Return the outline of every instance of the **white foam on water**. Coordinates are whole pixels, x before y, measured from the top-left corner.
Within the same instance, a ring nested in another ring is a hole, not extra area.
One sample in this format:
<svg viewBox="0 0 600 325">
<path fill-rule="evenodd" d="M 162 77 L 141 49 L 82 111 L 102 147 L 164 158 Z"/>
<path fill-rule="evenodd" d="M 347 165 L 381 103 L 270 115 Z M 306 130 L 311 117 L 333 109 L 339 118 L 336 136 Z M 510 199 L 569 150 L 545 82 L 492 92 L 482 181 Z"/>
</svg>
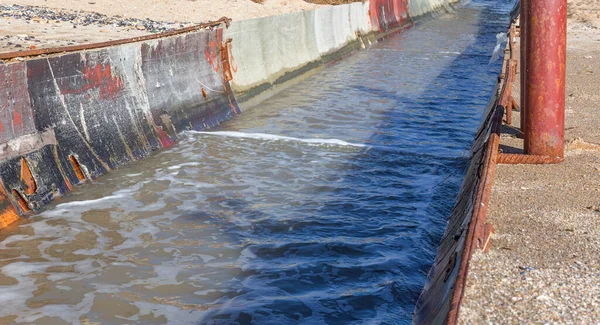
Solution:
<svg viewBox="0 0 600 325">
<path fill-rule="evenodd" d="M 72 289 L 71 287 L 63 285 L 56 285 L 56 288 L 64 291 L 71 291 Z"/>
<path fill-rule="evenodd" d="M 117 194 L 115 195 L 111 195 L 96 199 L 79 201 L 75 201 L 66 203 L 59 204 L 55 207 L 58 209 L 67 209 L 75 207 L 87 206 L 96 205 L 94 204 L 104 203 L 116 200 L 121 200 L 125 198 L 126 198 L 126 196 L 122 194 Z"/>
<path fill-rule="evenodd" d="M 180 265 L 173 261 L 172 261 L 158 265 L 153 266 L 153 271 L 156 275 L 155 277 L 131 281 L 130 284 L 133 285 L 142 285 L 149 289 L 165 285 L 178 285 L 182 283 L 182 281 L 177 281 L 177 275 L 185 269 L 185 265 Z"/>
<path fill-rule="evenodd" d="M 216 257 L 210 255 L 204 254 L 196 254 L 196 256 L 200 257 L 204 263 L 207 263 L 211 261 L 216 259 Z"/>
<path fill-rule="evenodd" d="M 138 314 L 139 316 L 150 315 L 150 314 L 157 318 L 161 316 L 165 317 L 167 320 L 166 324 L 196 324 L 206 312 L 197 310 L 183 310 L 177 307 L 161 304 L 157 304 L 146 302 L 132 302 L 140 311 Z M 135 316 L 135 320 L 140 319 Z"/>
<path fill-rule="evenodd" d="M 363 144 L 353 143 L 338 139 L 333 139 L 311 138 L 305 139 L 293 137 L 261 133 L 251 133 L 231 131 L 214 131 L 210 132 L 202 131 L 186 131 L 187 133 L 229 137 L 238 138 L 253 139 L 271 141 L 289 141 L 320 145 L 327 145 L 346 146 L 364 148 L 370 148 L 370 146 Z"/>
<path fill-rule="evenodd" d="M 33 324 L 38 319 L 45 316 L 52 317 L 58 317 L 72 324 L 80 324 L 79 317 L 88 313 L 93 302 L 94 294 L 90 292 L 85 294 L 83 299 L 77 305 L 51 304 L 46 305 L 36 308 L 29 308 L 27 304 L 27 300 L 34 296 L 34 292 L 38 289 L 34 275 L 41 274 L 46 274 L 48 266 L 68 266 L 73 265 L 78 266 L 92 263 L 88 260 L 73 263 L 17 262 L 3 266 L 0 270 L 4 275 L 11 277 L 17 280 L 17 284 L 2 287 L 2 295 L 0 295 L 0 305 L 4 306 L 0 310 L 0 317 L 12 315 L 18 315 L 16 322 Z M 56 288 L 63 290 L 72 290 L 67 286 L 56 286 Z M 49 281 L 53 281 L 49 276 Z"/>
<path fill-rule="evenodd" d="M 73 254 L 79 255 L 83 255 L 92 256 L 99 255 L 105 252 L 105 250 L 96 248 L 92 248 L 94 249 L 80 249 L 73 252 Z"/>
<path fill-rule="evenodd" d="M 15 242 L 19 242 L 24 241 L 30 238 L 30 236 L 28 235 L 12 235 L 2 240 L 4 241 L 0 242 L 0 249 L 8 249 L 7 245 L 12 243 Z"/>
<path fill-rule="evenodd" d="M 212 289 L 206 289 L 208 290 L 203 290 L 194 292 L 194 295 L 202 296 L 206 296 L 206 295 L 211 293 L 218 292 L 218 290 Z"/>
<path fill-rule="evenodd" d="M 183 163 L 181 164 L 168 167 L 166 168 L 169 170 L 177 170 L 182 168 L 183 167 L 190 167 L 200 166 L 200 163 L 198 162 L 186 162 L 188 163 Z"/>
<path fill-rule="evenodd" d="M 212 188 L 216 188 L 217 186 L 213 184 L 208 183 L 199 181 L 191 181 L 179 178 L 176 177 L 177 173 L 171 173 L 164 175 L 157 175 L 155 179 L 157 181 L 162 181 L 164 180 L 169 181 L 173 184 L 179 184 L 193 187 L 197 189 Z M 179 188 L 179 191 L 186 192 L 188 191 L 183 188 Z M 174 189 L 169 189 L 169 191 L 177 191 Z"/>
<path fill-rule="evenodd" d="M 360 143 L 349 142 L 339 139 L 331 138 L 333 139 L 317 138 L 302 138 L 262 133 L 252 133 L 232 131 L 196 131 L 190 130 L 183 133 L 192 134 L 226 137 L 244 139 L 249 139 L 269 141 L 281 141 L 296 142 L 316 146 L 328 146 L 349 147 L 356 148 L 373 149 L 391 152 L 402 152 L 403 150 L 394 146 L 384 145 L 375 145 Z"/>
</svg>

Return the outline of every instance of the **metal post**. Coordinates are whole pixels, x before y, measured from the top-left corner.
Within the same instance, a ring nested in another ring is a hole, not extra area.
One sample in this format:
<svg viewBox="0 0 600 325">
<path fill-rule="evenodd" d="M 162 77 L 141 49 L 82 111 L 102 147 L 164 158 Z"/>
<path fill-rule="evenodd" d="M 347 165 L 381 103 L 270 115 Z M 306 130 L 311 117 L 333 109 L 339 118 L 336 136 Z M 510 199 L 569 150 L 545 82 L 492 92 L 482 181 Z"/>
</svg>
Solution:
<svg viewBox="0 0 600 325">
<path fill-rule="evenodd" d="M 526 101 L 527 95 L 526 86 L 526 77 L 527 73 L 526 64 L 526 55 L 525 57 L 526 49 L 527 27 L 527 4 L 528 0 L 521 0 L 520 9 L 520 17 L 519 21 L 520 27 L 520 72 L 520 127 L 524 138 L 526 131 Z"/>
<path fill-rule="evenodd" d="M 527 0 L 525 4 L 526 14 L 525 54 L 526 58 L 525 65 L 526 72 L 525 77 L 526 100 L 525 111 L 525 133 L 524 137 L 525 153 L 533 155 L 557 157 L 564 158 L 564 120 L 566 64 L 566 0 Z"/>
</svg>

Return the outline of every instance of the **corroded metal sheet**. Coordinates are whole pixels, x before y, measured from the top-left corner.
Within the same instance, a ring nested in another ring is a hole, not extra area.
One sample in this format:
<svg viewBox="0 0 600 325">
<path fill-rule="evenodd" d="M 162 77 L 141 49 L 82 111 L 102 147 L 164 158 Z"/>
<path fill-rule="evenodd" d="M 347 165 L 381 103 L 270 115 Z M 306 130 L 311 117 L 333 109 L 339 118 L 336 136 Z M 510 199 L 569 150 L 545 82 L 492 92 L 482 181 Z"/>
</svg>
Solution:
<svg viewBox="0 0 600 325">
<path fill-rule="evenodd" d="M 144 43 L 141 49 L 142 69 L 146 87 L 150 112 L 155 122 L 174 139 L 177 133 L 189 129 L 206 129 L 214 126 L 238 113 L 237 105 L 230 105 L 229 98 L 233 98 L 227 88 L 224 79 L 224 72 L 221 53 L 222 45 L 222 31 L 217 31 L 209 33 L 201 33 L 189 34 L 176 38 L 161 39 L 154 42 Z"/>
<path fill-rule="evenodd" d="M 20 62 L 15 64 L 5 65 L 0 65 L 0 75 L 4 76 L 4 81 L 0 83 L 0 143 L 6 142 L 12 139 L 35 131 L 35 127 L 28 94 L 27 75 L 25 63 Z"/>
<path fill-rule="evenodd" d="M 238 107 L 222 67 L 229 64 L 228 46 L 223 44 L 221 27 L 167 37 L 80 52 L 71 52 L 49 57 L 37 57 L 0 66 L 0 71 L 8 80 L 0 86 L 0 102 L 3 108 L 0 112 L 0 177 L 2 184 L 0 191 L 0 229 L 17 219 L 17 215 L 36 210 L 56 197 L 64 194 L 74 185 L 93 179 L 125 163 L 145 157 L 153 150 L 173 145 L 179 131 L 190 129 L 200 130 L 212 127 L 238 113 Z"/>
</svg>

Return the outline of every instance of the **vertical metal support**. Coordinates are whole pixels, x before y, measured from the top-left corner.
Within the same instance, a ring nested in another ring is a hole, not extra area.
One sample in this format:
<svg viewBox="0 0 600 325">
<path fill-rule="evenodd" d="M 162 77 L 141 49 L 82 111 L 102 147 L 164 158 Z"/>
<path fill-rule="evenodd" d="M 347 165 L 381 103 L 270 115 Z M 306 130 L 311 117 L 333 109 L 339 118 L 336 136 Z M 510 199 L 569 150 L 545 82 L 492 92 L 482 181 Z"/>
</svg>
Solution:
<svg viewBox="0 0 600 325">
<path fill-rule="evenodd" d="M 519 45 L 520 51 L 520 106 L 520 127 L 524 138 L 526 131 L 526 103 L 527 93 L 526 84 L 527 66 L 526 57 L 525 53 L 527 52 L 526 48 L 527 30 L 527 4 L 530 0 L 521 0 L 520 9 L 520 47 Z"/>
<path fill-rule="evenodd" d="M 526 69 L 525 80 L 526 92 L 525 97 L 526 101 L 525 112 L 526 116 L 524 142 L 526 154 L 539 155 L 564 158 L 564 136 L 566 57 L 566 13 L 567 9 L 566 0 L 526 0 L 526 26 L 525 43 Z"/>
</svg>

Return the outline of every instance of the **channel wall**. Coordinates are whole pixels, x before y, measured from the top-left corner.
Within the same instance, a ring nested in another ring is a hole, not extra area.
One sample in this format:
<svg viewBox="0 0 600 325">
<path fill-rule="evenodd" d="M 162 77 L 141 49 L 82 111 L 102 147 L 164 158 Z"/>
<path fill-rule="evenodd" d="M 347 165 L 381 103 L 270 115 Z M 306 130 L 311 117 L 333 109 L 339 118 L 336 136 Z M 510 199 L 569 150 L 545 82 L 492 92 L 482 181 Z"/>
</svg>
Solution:
<svg viewBox="0 0 600 325">
<path fill-rule="evenodd" d="M 153 151 L 173 145 L 182 131 L 209 129 L 253 106 L 265 98 L 283 89 L 286 85 L 384 37 L 408 27 L 421 17 L 446 11 L 454 0 L 372 0 L 262 18 L 231 22 L 227 19 L 214 23 L 148 37 L 89 45 L 1 55 L 0 73 L 6 77 L 0 88 L 0 170 L 0 229 L 7 227 L 21 217 L 34 213 L 52 200 L 65 194 L 74 186 L 92 180 L 121 165 L 144 158 Z M 446 321 L 458 272 L 454 267 L 461 256 L 456 249 L 464 246 L 449 233 L 457 225 L 469 224 L 470 214 L 459 218 L 453 214 L 450 224 L 424 291 L 415 310 L 415 323 L 442 323 Z M 488 143 L 491 122 L 496 110 L 491 109 L 475 143 Z M 467 178 L 460 198 L 475 196 L 479 182 Z M 467 175 L 475 173 L 487 153 L 482 150 L 480 160 L 474 159 Z M 466 211 L 472 208 L 474 201 L 467 201 Z"/>
</svg>

